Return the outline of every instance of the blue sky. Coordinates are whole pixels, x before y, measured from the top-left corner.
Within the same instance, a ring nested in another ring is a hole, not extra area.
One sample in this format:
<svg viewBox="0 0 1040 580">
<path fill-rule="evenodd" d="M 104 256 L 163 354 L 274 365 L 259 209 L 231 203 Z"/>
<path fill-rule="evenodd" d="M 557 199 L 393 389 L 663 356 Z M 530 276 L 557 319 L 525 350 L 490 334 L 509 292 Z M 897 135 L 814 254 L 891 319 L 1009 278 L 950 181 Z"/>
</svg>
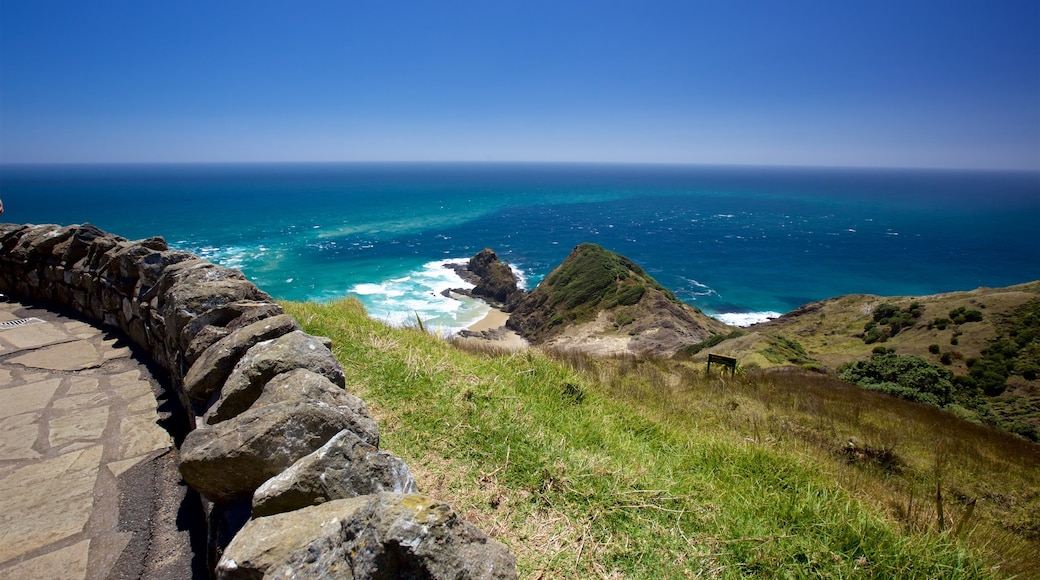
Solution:
<svg viewBox="0 0 1040 580">
<path fill-rule="evenodd" d="M 240 1 L 178 2 L 6 0 L 0 4 L 0 163 L 79 162 L 372 161 L 575 161 L 1040 169 L 1040 4 L 1034 0 L 815 2 L 785 1 L 570 2 L 562 1 Z"/>
</svg>

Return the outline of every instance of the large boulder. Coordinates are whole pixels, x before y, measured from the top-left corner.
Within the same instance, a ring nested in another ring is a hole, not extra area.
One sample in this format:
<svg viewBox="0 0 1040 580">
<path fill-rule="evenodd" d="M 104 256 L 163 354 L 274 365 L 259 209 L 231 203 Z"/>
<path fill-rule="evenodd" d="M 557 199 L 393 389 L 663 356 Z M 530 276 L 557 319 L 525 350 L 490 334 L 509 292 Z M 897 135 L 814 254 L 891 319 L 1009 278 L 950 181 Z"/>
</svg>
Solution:
<svg viewBox="0 0 1040 580">
<path fill-rule="evenodd" d="M 505 546 L 489 538 L 476 527 L 458 517 L 449 505 L 426 496 L 382 493 L 339 500 L 276 515 L 254 519 L 247 523 L 227 547 L 217 565 L 217 579 L 361 579 L 501 580 L 517 578 L 515 560 Z"/>
<path fill-rule="evenodd" d="M 165 321 L 165 329 L 169 343 L 181 349 L 186 348 L 199 330 L 206 324 L 225 324 L 241 314 L 242 310 L 234 305 L 243 303 L 272 302 L 272 298 L 258 288 L 239 271 L 203 262 L 187 260 L 168 268 L 155 286 L 164 298 L 160 308 Z"/>
<path fill-rule="evenodd" d="M 343 411 L 322 402 L 289 401 L 249 410 L 233 419 L 211 426 L 195 429 L 186 436 L 181 447 L 180 471 L 185 482 L 212 501 L 223 502 L 250 496 L 264 482 L 287 468 L 301 458 L 319 448 L 339 432 L 351 428 L 352 419 Z"/>
<path fill-rule="evenodd" d="M 280 474 L 264 483 L 253 495 L 253 517 L 272 515 L 326 502 L 381 492 L 414 493 L 418 491 L 409 469 L 403 461 L 364 442 L 352 432 L 344 430 L 316 451 L 302 458 Z"/>
<path fill-rule="evenodd" d="M 283 314 L 260 320 L 232 332 L 205 350 L 190 368 L 184 380 L 184 389 L 186 394 L 194 399 L 207 400 L 220 389 L 245 352 L 260 342 L 274 339 L 299 329 L 299 326 L 291 316 Z"/>
<path fill-rule="evenodd" d="M 213 424 L 229 419 L 248 409 L 261 394 L 266 384 L 277 375 L 298 369 L 306 369 L 326 377 L 342 389 L 345 385 L 345 378 L 342 368 L 331 351 L 320 339 L 297 330 L 274 339 L 258 342 L 244 353 L 221 388 L 219 399 L 207 413 L 205 419 L 206 423 Z"/>
<path fill-rule="evenodd" d="M 197 331 L 194 337 L 183 353 L 187 363 L 192 364 L 211 346 L 234 331 L 266 318 L 273 317 L 284 314 L 284 310 L 277 303 L 255 303 L 247 308 L 243 308 L 241 313 L 225 325 L 207 324 Z"/>
<path fill-rule="evenodd" d="M 253 404 L 253 408 L 262 408 L 280 403 L 291 402 L 313 402 L 326 404 L 344 413 L 349 424 L 348 430 L 355 434 L 365 443 L 378 449 L 379 443 L 379 435 L 377 423 L 371 417 L 363 400 L 347 392 L 339 386 L 334 384 L 327 378 L 312 371 L 300 368 L 277 376 L 267 383 L 261 395 Z"/>
<path fill-rule="evenodd" d="M 61 260 L 69 266 L 73 265 L 86 256 L 92 243 L 99 238 L 111 235 L 88 223 L 84 223 L 77 228 L 73 237 L 66 243 L 60 246 L 62 253 Z"/>
</svg>

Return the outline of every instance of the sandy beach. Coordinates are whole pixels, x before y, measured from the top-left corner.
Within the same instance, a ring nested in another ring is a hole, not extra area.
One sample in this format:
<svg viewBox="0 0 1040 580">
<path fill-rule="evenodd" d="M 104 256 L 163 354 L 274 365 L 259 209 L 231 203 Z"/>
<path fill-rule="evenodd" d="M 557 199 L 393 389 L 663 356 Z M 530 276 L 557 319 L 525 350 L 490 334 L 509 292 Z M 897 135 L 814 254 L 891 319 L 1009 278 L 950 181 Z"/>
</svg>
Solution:
<svg viewBox="0 0 1040 580">
<path fill-rule="evenodd" d="M 528 341 L 512 330 L 505 328 L 505 324 L 509 317 L 507 313 L 492 307 L 488 314 L 483 318 L 466 329 L 472 332 L 485 332 L 485 337 L 480 338 L 471 336 L 459 339 L 467 341 L 482 341 L 494 346 L 509 350 L 518 350 L 529 347 Z M 495 331 L 493 333 L 484 331 Z"/>
<path fill-rule="evenodd" d="M 486 330 L 493 330 L 504 326 L 509 317 L 507 313 L 492 307 L 488 314 L 483 318 L 466 329 L 473 332 L 480 332 Z"/>
</svg>

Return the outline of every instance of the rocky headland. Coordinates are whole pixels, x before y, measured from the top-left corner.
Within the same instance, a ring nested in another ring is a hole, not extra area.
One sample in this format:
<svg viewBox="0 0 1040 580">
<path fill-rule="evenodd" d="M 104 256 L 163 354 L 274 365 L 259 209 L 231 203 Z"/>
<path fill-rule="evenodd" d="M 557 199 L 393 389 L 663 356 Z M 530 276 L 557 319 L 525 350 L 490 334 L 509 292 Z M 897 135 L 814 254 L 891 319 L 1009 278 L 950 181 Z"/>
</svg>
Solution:
<svg viewBox="0 0 1040 580">
<path fill-rule="evenodd" d="M 632 355 L 669 357 L 686 347 L 703 341 L 716 334 L 730 332 L 729 327 L 679 300 L 631 260 L 594 244 L 586 243 L 580 245 L 531 292 L 520 290 L 512 270 L 490 249 L 483 250 L 457 271 L 476 287 L 468 295 L 486 299 L 490 304 L 510 314 L 503 328 L 463 333 L 464 337 L 478 337 L 495 340 L 504 332 L 513 331 L 535 346 L 598 355 Z"/>
</svg>

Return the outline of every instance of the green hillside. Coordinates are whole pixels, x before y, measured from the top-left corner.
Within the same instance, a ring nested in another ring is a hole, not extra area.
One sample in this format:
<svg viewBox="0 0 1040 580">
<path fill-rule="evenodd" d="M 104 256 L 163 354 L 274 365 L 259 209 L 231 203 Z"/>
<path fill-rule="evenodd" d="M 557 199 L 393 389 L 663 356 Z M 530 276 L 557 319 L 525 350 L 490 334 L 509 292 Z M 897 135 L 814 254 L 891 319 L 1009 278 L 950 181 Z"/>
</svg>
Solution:
<svg viewBox="0 0 1040 580">
<path fill-rule="evenodd" d="M 1031 571 L 1040 542 L 1040 447 L 918 405 L 849 386 L 819 374 L 739 373 L 734 379 L 704 375 L 702 365 L 676 360 L 559 358 L 534 350 L 509 354 L 486 351 L 471 352 L 415 329 L 393 329 L 368 318 L 357 300 L 324 304 L 284 304 L 309 333 L 331 337 L 351 391 L 366 399 L 381 428 L 382 446 L 408 460 L 422 491 L 449 500 L 460 513 L 512 548 L 524 578 L 842 577 L 998 577 Z"/>
<path fill-rule="evenodd" d="M 919 297 L 884 297 L 869 295 L 847 295 L 807 305 L 771 322 L 757 325 L 725 338 L 717 337 L 709 349 L 694 346 L 685 352 L 694 360 L 703 360 L 709 351 L 735 356 L 746 369 L 760 369 L 790 365 L 837 373 L 850 380 L 910 399 L 931 402 L 971 420 L 999 426 L 1036 442 L 1040 434 L 1040 281 L 1005 288 L 976 290 Z M 934 386 L 914 387 L 912 374 L 923 374 L 948 382 L 949 394 L 927 394 Z M 901 380 L 896 380 L 897 369 L 913 369 Z"/>
<path fill-rule="evenodd" d="M 572 331 L 581 324 L 599 321 L 601 325 L 592 333 L 601 339 L 609 337 L 640 337 L 630 351 L 641 353 L 651 352 L 657 355 L 671 354 L 683 346 L 701 341 L 713 335 L 730 331 L 727 326 L 677 299 L 672 292 L 662 286 L 635 263 L 625 257 L 594 244 L 584 243 L 574 248 L 570 255 L 533 290 L 521 299 L 512 311 L 508 326 L 536 344 Z"/>
</svg>

